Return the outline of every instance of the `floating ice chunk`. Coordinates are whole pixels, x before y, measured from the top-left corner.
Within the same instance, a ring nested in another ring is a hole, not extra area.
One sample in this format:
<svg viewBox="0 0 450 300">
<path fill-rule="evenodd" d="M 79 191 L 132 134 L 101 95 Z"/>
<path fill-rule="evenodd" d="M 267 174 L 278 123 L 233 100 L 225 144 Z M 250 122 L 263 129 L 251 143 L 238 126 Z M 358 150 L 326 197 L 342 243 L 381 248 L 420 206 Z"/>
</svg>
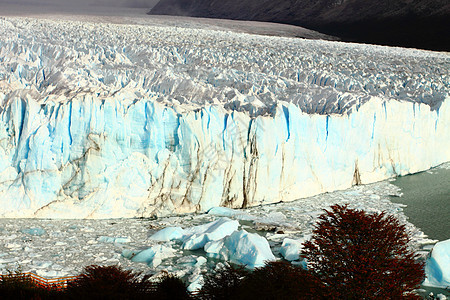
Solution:
<svg viewBox="0 0 450 300">
<path fill-rule="evenodd" d="M 299 260 L 300 258 L 300 251 L 301 251 L 303 247 L 303 243 L 311 237 L 309 234 L 308 236 L 306 236 L 296 240 L 288 238 L 285 238 L 280 249 L 280 253 L 286 260 L 291 261 Z"/>
<path fill-rule="evenodd" d="M 282 245 L 280 249 L 280 253 L 286 260 L 291 261 L 299 260 L 300 256 L 300 251 L 302 247 L 302 242 L 295 240 L 287 238 L 285 240 L 284 238 Z"/>
<path fill-rule="evenodd" d="M 184 233 L 184 230 L 180 227 L 167 227 L 155 233 L 151 236 L 150 235 L 149 239 L 159 241 L 164 241 L 179 240 L 183 237 Z"/>
<path fill-rule="evenodd" d="M 197 257 L 195 256 L 183 256 L 176 261 L 176 265 L 179 266 L 194 266 L 197 262 Z"/>
<path fill-rule="evenodd" d="M 97 239 L 99 242 L 108 243 L 127 243 L 131 242 L 131 239 L 128 237 L 115 237 L 101 236 Z"/>
<path fill-rule="evenodd" d="M 0 258 L 0 264 L 5 264 L 15 262 L 17 261 L 17 258 Z"/>
<path fill-rule="evenodd" d="M 17 236 L 16 234 L 11 234 L 13 235 L 8 235 L 0 236 L 0 240 L 6 240 L 4 241 L 10 240 L 14 240 L 18 237 Z"/>
<path fill-rule="evenodd" d="M 27 234 L 35 236 L 40 236 L 46 233 L 44 229 L 37 227 L 36 228 L 32 228 L 22 229 L 21 232 Z"/>
<path fill-rule="evenodd" d="M 450 239 L 437 243 L 432 249 L 431 256 L 427 259 L 426 264 L 425 270 L 426 274 L 426 278 L 423 285 L 437 287 L 442 288 L 446 288 L 450 286 Z"/>
<path fill-rule="evenodd" d="M 196 263 L 195 262 L 195 267 L 199 267 L 203 265 L 207 262 L 207 259 L 205 257 L 201 256 L 199 258 L 198 256 Z"/>
<path fill-rule="evenodd" d="M 208 256 L 223 259 L 235 263 L 245 265 L 250 268 L 261 267 L 267 261 L 276 260 L 270 248 L 268 241 L 263 237 L 257 234 L 249 233 L 244 230 L 240 231 L 237 231 L 221 240 L 209 242 L 205 245 L 205 250 Z"/>
<path fill-rule="evenodd" d="M 189 292 L 193 292 L 197 291 L 201 289 L 204 283 L 204 281 L 203 276 L 199 276 L 195 281 L 188 285 L 187 289 Z"/>
<path fill-rule="evenodd" d="M 188 291 L 193 292 L 200 290 L 204 283 L 204 278 L 202 274 L 202 271 L 199 266 L 195 267 L 191 274 L 188 278 L 188 282 L 190 282 L 189 286 L 187 287 Z"/>
<path fill-rule="evenodd" d="M 53 263 L 50 261 L 42 261 L 40 262 L 37 261 L 33 262 L 33 267 L 37 269 L 46 269 L 50 267 Z"/>
<path fill-rule="evenodd" d="M 65 275 L 60 271 L 54 270 L 50 270 L 38 269 L 35 271 L 38 276 L 41 276 L 47 278 L 61 277 Z"/>
<path fill-rule="evenodd" d="M 278 225 L 278 224 L 286 222 L 287 218 L 286 217 L 283 213 L 279 212 L 272 212 L 268 214 L 268 215 L 257 220 L 258 223 L 267 224 Z"/>
<path fill-rule="evenodd" d="M 181 248 L 188 250 L 194 250 L 199 249 L 204 247 L 207 242 L 219 240 L 226 236 L 230 235 L 237 230 L 239 226 L 239 222 L 235 220 L 231 220 L 227 218 L 222 218 L 215 221 L 205 224 L 191 228 L 192 234 L 184 238 L 184 242 Z"/>
<path fill-rule="evenodd" d="M 189 255 L 191 256 L 184 256 L 178 259 L 177 258 L 176 265 L 178 266 L 189 267 L 193 267 L 197 268 L 203 266 L 207 261 L 207 259 L 205 257 L 201 256 Z"/>
<path fill-rule="evenodd" d="M 289 221 L 287 218 L 283 213 L 279 212 L 272 212 L 267 215 L 261 218 L 254 220 L 257 229 L 260 230 L 272 231 L 273 230 L 277 231 L 282 229 L 282 231 L 286 230 L 294 230 L 296 229 L 298 224 Z"/>
<path fill-rule="evenodd" d="M 129 259 L 134 262 L 140 262 L 145 263 L 154 268 L 161 264 L 162 260 L 166 258 L 173 257 L 175 252 L 175 250 L 169 247 L 162 245 L 155 245 L 145 250 L 139 251 L 132 251 L 127 249 L 122 252 L 122 256 Z"/>
<path fill-rule="evenodd" d="M 307 265 L 307 264 L 306 260 L 301 260 L 303 261 L 292 261 L 291 264 L 293 265 L 302 267 L 304 270 L 308 270 Z"/>
<path fill-rule="evenodd" d="M 255 219 L 255 217 L 239 210 L 223 207 L 212 207 L 208 212 L 208 214 L 217 216 L 234 218 L 234 219 L 251 221 Z"/>
<path fill-rule="evenodd" d="M 13 249 L 23 248 L 22 247 L 22 245 L 17 243 L 8 243 L 7 245 L 6 243 L 6 248 Z"/>
</svg>

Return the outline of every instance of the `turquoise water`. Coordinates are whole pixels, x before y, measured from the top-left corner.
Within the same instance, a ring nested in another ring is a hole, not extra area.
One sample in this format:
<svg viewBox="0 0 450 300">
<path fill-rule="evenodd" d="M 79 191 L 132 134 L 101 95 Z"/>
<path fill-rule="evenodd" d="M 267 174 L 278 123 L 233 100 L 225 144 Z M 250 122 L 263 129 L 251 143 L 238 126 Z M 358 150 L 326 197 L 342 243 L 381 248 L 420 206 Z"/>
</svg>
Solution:
<svg viewBox="0 0 450 300">
<path fill-rule="evenodd" d="M 399 177 L 391 183 L 401 188 L 403 195 L 402 197 L 391 197 L 391 201 L 408 205 L 404 209 L 404 213 L 408 216 L 411 223 L 418 227 L 427 235 L 432 239 L 443 240 L 450 239 L 450 169 L 439 167 L 429 171 L 407 176 Z"/>
</svg>

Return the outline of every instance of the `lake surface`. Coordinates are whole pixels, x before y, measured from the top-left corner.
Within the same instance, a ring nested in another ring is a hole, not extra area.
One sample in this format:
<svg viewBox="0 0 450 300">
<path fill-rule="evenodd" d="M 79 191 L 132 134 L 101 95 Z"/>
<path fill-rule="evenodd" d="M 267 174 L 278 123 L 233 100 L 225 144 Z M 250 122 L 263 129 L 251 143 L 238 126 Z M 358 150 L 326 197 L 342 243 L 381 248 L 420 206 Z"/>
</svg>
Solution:
<svg viewBox="0 0 450 300">
<path fill-rule="evenodd" d="M 404 213 L 409 217 L 409 221 L 419 228 L 432 239 L 443 240 L 450 239 L 450 162 L 443 165 L 425 172 L 407 176 L 399 177 L 391 183 L 402 189 L 403 197 L 391 197 L 391 201 L 408 205 L 404 209 Z"/>
</svg>

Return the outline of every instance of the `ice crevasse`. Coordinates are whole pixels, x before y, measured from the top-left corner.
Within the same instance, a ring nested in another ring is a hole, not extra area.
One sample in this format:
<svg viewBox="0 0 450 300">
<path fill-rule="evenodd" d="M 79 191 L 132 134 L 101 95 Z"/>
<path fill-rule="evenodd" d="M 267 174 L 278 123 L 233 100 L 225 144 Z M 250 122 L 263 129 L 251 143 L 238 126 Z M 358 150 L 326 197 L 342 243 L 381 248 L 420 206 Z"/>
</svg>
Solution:
<svg viewBox="0 0 450 300">
<path fill-rule="evenodd" d="M 0 217 L 94 218 L 144 217 L 206 211 L 217 206 L 236 208 L 286 201 L 425 170 L 450 160 L 449 55 L 408 49 L 405 59 L 393 48 L 280 38 L 213 32 L 209 30 L 103 24 L 116 35 L 95 35 L 91 45 L 83 34 L 95 34 L 97 26 L 73 22 L 12 18 L 1 20 L 4 39 L 0 44 Z M 362 66 L 367 73 L 357 72 L 354 68 L 362 54 L 367 57 Z M 238 56 L 234 56 L 223 42 L 240 45 Z M 192 52 L 185 40 L 199 43 Z M 436 67 L 436 58 L 444 64 L 443 71 Z M 341 51 L 346 56 L 332 58 Z M 158 35 L 157 42 L 147 35 Z M 382 59 L 385 64 L 372 65 Z"/>
</svg>

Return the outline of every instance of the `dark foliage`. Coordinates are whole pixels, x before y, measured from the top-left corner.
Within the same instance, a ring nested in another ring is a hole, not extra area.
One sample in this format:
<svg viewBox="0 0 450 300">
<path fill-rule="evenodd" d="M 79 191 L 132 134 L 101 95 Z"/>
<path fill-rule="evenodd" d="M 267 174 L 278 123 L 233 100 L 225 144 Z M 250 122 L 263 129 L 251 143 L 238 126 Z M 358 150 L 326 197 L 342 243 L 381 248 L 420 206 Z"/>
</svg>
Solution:
<svg viewBox="0 0 450 300">
<path fill-rule="evenodd" d="M 239 299 L 255 299 L 262 300 L 277 299 L 281 300 L 288 299 L 327 299 L 327 289 L 318 279 L 309 272 L 299 266 L 295 266 L 287 262 L 280 261 L 268 262 L 264 267 L 258 268 L 243 280 L 242 287 Z"/>
<path fill-rule="evenodd" d="M 46 289 L 35 284 L 30 278 L 25 275 L 15 274 L 10 274 L 5 276 L 0 276 L 0 299 L 12 299 L 16 300 L 21 299 L 58 299 L 61 297 L 61 293 L 58 291 Z"/>
<path fill-rule="evenodd" d="M 350 209 L 346 206 L 335 205 L 319 217 L 319 221 L 313 233 L 312 240 L 305 243 L 302 255 L 307 259 L 309 268 L 320 280 L 330 288 L 334 296 L 340 299 L 413 299 L 419 297 L 414 294 L 413 290 L 419 287 L 424 278 L 423 262 L 417 262 L 417 255 L 408 248 L 410 239 L 404 227 L 394 216 L 388 216 L 385 212 L 368 214 L 360 210 Z"/>
<path fill-rule="evenodd" d="M 208 299 L 221 300 L 225 300 L 256 299 L 260 300 L 277 299 L 283 300 L 290 299 L 325 299 L 327 295 L 325 286 L 318 281 L 318 279 L 302 268 L 283 261 L 269 262 L 263 267 L 257 268 L 251 272 L 242 267 L 227 266 L 205 276 L 205 281 L 201 290 L 197 295 L 198 298 L 204 300 Z"/>
<path fill-rule="evenodd" d="M 67 298 L 74 299 L 141 299 L 146 297 L 152 289 L 152 284 L 147 277 L 139 278 L 139 274 L 131 271 L 123 270 L 119 267 L 115 266 L 101 266 L 93 265 L 85 267 L 83 271 L 76 280 L 69 283 L 66 292 Z"/>
<path fill-rule="evenodd" d="M 207 300 L 215 300 L 238 299 L 239 293 L 241 292 L 241 288 L 242 282 L 245 277 L 249 275 L 249 271 L 246 270 L 244 266 L 238 267 L 228 265 L 217 270 L 209 274 L 205 275 L 204 280 L 204 284 L 202 288 L 197 295 L 196 295 L 198 299 Z"/>
<path fill-rule="evenodd" d="M 183 281 L 179 278 L 175 276 L 171 275 L 165 275 L 159 282 L 155 283 L 149 298 L 147 299 L 168 300 L 184 300 L 191 299 L 190 293 L 187 290 L 186 286 Z"/>
</svg>

